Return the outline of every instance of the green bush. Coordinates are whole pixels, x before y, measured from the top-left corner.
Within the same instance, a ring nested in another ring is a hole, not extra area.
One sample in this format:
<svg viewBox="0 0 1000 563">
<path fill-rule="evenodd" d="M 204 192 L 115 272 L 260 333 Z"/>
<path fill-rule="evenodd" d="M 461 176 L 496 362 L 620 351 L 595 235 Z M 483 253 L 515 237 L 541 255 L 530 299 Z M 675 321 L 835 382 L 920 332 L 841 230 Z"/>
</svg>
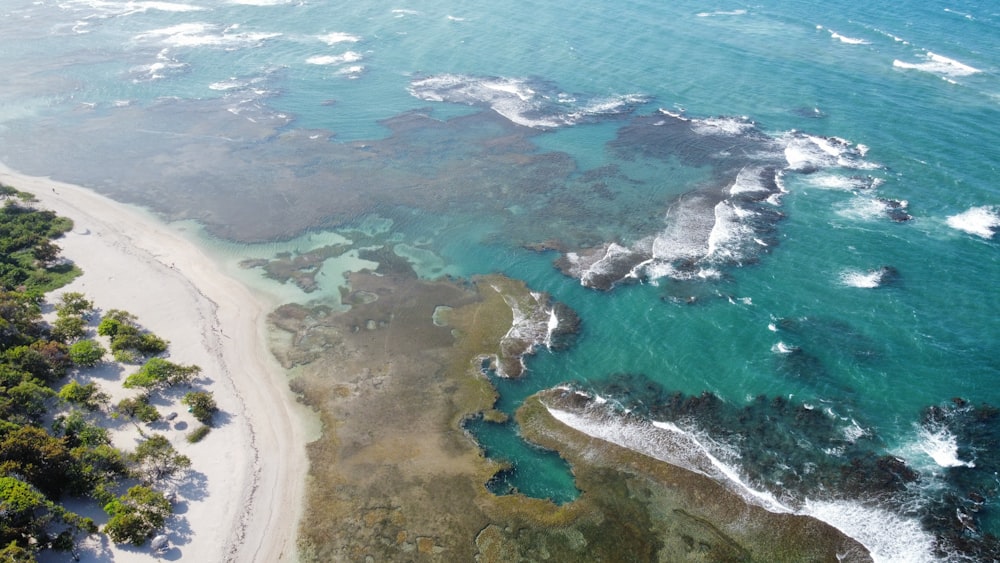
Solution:
<svg viewBox="0 0 1000 563">
<path fill-rule="evenodd" d="M 78 366 L 85 367 L 92 367 L 97 365 L 103 358 L 107 352 L 97 341 L 87 339 L 79 341 L 70 346 L 69 351 L 70 360 Z"/>
<path fill-rule="evenodd" d="M 117 406 L 117 412 L 130 418 L 134 418 L 146 423 L 151 423 L 161 419 L 160 415 L 156 408 L 149 404 L 148 396 L 144 394 L 133 398 L 127 398 L 120 401 Z"/>
<path fill-rule="evenodd" d="M 211 428 L 206 425 L 202 425 L 197 428 L 191 432 L 186 436 L 186 440 L 190 443 L 196 443 L 200 441 L 210 432 Z"/>
<path fill-rule="evenodd" d="M 189 410 L 195 418 L 204 424 L 209 425 L 214 414 L 218 410 L 217 405 L 211 392 L 205 392 L 197 391 L 188 393 L 182 398 L 181 402 L 189 407 Z"/>
</svg>

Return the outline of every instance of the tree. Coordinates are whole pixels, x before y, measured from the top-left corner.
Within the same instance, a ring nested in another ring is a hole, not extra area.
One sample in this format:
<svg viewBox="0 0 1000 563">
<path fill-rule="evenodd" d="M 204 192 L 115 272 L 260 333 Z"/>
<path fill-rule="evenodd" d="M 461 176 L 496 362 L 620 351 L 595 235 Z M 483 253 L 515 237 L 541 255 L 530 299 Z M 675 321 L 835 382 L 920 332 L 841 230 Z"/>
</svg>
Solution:
<svg viewBox="0 0 1000 563">
<path fill-rule="evenodd" d="M 94 306 L 93 302 L 87 299 L 83 293 L 79 292 L 66 292 L 61 297 L 61 303 L 56 306 L 57 313 L 62 314 L 68 314 L 83 315 L 93 310 Z"/>
<path fill-rule="evenodd" d="M 190 383 L 201 370 L 199 366 L 193 365 L 187 366 L 176 364 L 164 359 L 155 357 L 150 359 L 135 373 L 127 377 L 123 383 L 125 388 L 143 388 L 149 390 L 185 383 Z"/>
<path fill-rule="evenodd" d="M 61 342 L 68 342 L 83 337 L 86 333 L 86 324 L 83 318 L 78 315 L 66 315 L 59 313 L 50 330 L 51 337 Z"/>
<path fill-rule="evenodd" d="M 147 394 L 142 394 L 136 397 L 122 399 L 118 404 L 116 408 L 117 412 L 130 418 L 136 418 L 141 421 L 147 423 L 151 423 L 160 419 L 160 415 L 156 408 L 149 403 L 149 398 Z"/>
<path fill-rule="evenodd" d="M 3 412 L 4 416 L 8 421 L 23 424 L 31 424 L 40 422 L 46 411 L 46 401 L 56 394 L 52 389 L 37 384 L 34 380 L 27 379 L 4 391 L 9 402 L 5 402 Z"/>
<path fill-rule="evenodd" d="M 37 243 L 32 250 L 32 254 L 42 267 L 47 267 L 53 263 L 58 259 L 62 249 L 57 245 L 47 240 L 42 240 Z"/>
<path fill-rule="evenodd" d="M 76 342 L 70 346 L 69 351 L 70 360 L 77 366 L 86 367 L 92 367 L 100 363 L 107 352 L 99 343 L 93 340 L 87 339 Z"/>
<path fill-rule="evenodd" d="M 23 426 L 9 433 L 0 443 L 0 474 L 17 474 L 30 484 L 36 487 L 49 498 L 57 498 L 73 485 L 76 466 L 75 460 L 70 454 L 63 440 L 52 437 L 42 429 L 34 426 Z"/>
<path fill-rule="evenodd" d="M 125 495 L 107 504 L 104 508 L 105 512 L 109 514 L 110 518 L 104 529 L 112 540 L 119 543 L 130 543 L 137 546 L 143 545 L 148 537 L 157 529 L 163 526 L 166 518 L 171 512 L 170 502 L 166 499 L 162 493 L 141 485 L 137 485 L 130 488 Z"/>
<path fill-rule="evenodd" d="M 31 534 L 31 529 L 35 527 L 36 514 L 44 508 L 47 500 L 43 494 L 27 483 L 15 477 L 6 476 L 0 478 L 0 537 L 4 543 L 18 539 Z"/>
<path fill-rule="evenodd" d="M 103 427 L 87 422 L 79 411 L 74 410 L 67 415 L 59 415 L 53 422 L 53 433 L 63 437 L 67 447 L 74 448 L 80 446 L 95 447 L 101 445 L 109 445 L 111 441 L 108 431 Z"/>
<path fill-rule="evenodd" d="M 196 419 L 209 426 L 214 413 L 218 411 L 217 405 L 211 392 L 205 392 L 197 391 L 187 393 L 182 399 L 182 404 L 188 405 L 190 411 Z"/>
<path fill-rule="evenodd" d="M 164 352 L 169 345 L 167 341 L 149 332 L 143 332 L 136 321 L 136 317 L 130 313 L 115 308 L 107 312 L 99 324 L 97 330 L 99 335 L 108 336 L 111 340 L 111 346 L 112 352 L 133 351 L 149 356 Z"/>
<path fill-rule="evenodd" d="M 138 473 L 147 482 L 152 482 L 171 475 L 190 466 L 190 459 L 178 453 L 164 435 L 154 434 L 146 440 L 140 443 L 130 458 L 135 465 Z"/>
</svg>

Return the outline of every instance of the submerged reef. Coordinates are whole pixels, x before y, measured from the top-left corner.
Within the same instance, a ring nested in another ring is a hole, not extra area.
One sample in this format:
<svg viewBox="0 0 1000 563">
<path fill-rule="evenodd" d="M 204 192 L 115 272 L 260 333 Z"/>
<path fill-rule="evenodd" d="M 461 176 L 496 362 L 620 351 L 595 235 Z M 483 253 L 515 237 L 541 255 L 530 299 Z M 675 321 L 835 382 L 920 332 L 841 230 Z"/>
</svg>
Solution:
<svg viewBox="0 0 1000 563">
<path fill-rule="evenodd" d="M 274 352 L 293 375 L 292 385 L 304 403 L 315 409 L 322 423 L 322 436 L 308 446 L 310 476 L 299 546 L 303 561 L 353 560 L 478 561 L 546 560 L 557 561 L 601 560 L 816 561 L 837 561 L 838 552 L 857 562 L 869 560 L 862 547 L 818 520 L 769 512 L 746 502 L 710 479 L 586 437 L 553 419 L 537 399 L 530 400 L 516 415 L 526 436 L 569 460 L 582 492 L 576 500 L 561 505 L 517 494 L 495 496 L 485 485 L 505 466 L 486 457 L 462 424 L 469 418 L 503 419 L 504 415 L 494 410 L 497 393 L 482 372 L 483 358 L 506 358 L 509 364 L 520 361 L 506 342 L 519 317 L 549 323 L 552 314 L 573 318 L 520 282 L 493 275 L 468 282 L 419 280 L 408 274 L 351 273 L 344 296 L 348 311 L 320 305 L 285 305 L 271 315 Z M 524 342 L 537 342 L 541 333 L 520 328 Z"/>
</svg>

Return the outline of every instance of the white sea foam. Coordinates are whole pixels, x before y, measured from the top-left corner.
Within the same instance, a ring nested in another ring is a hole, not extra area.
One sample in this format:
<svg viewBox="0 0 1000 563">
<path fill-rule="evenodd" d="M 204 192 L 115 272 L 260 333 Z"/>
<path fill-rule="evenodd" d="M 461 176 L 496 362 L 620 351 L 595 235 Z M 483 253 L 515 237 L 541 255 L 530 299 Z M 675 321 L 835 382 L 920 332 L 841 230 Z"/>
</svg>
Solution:
<svg viewBox="0 0 1000 563">
<path fill-rule="evenodd" d="M 933 460 L 935 464 L 942 468 L 961 467 L 975 467 L 975 463 L 971 460 L 967 461 L 961 460 L 958 455 L 957 438 L 946 428 L 935 428 L 921 427 L 918 433 L 918 448 Z"/>
<path fill-rule="evenodd" d="M 716 117 L 712 118 L 692 120 L 692 130 L 698 134 L 709 135 L 716 135 L 739 136 L 752 130 L 757 126 L 754 122 L 745 117 Z"/>
<path fill-rule="evenodd" d="M 715 206 L 715 221 L 708 239 L 708 249 L 705 258 L 712 260 L 720 259 L 730 261 L 739 261 L 748 255 L 746 247 L 749 242 L 753 242 L 754 229 L 747 223 L 746 219 L 754 214 L 753 212 L 742 208 L 727 200 L 723 200 Z"/>
<path fill-rule="evenodd" d="M 129 73 L 134 76 L 133 81 L 137 82 L 157 80 L 161 79 L 168 75 L 175 74 L 186 71 L 189 68 L 187 64 L 170 57 L 168 49 L 163 49 L 157 55 L 157 61 L 153 63 L 144 65 L 138 65 L 129 69 Z"/>
<path fill-rule="evenodd" d="M 215 82 L 210 84 L 209 87 L 211 90 L 222 91 L 235 90 L 244 87 L 245 83 L 234 78 L 228 80 Z"/>
<path fill-rule="evenodd" d="M 722 11 L 722 10 L 710 12 L 701 12 L 697 14 L 696 13 L 697 17 L 704 17 L 727 16 L 738 16 L 747 14 L 747 10 L 743 9 L 735 9 L 737 10 Z"/>
<path fill-rule="evenodd" d="M 742 194 L 765 193 L 772 189 L 762 182 L 762 174 L 765 168 L 758 166 L 746 166 L 739 171 L 732 185 L 729 189 L 729 193 L 734 196 Z"/>
<path fill-rule="evenodd" d="M 362 65 L 352 65 L 340 68 L 336 73 L 339 77 L 340 76 L 351 79 L 358 79 L 364 72 L 366 68 Z"/>
<path fill-rule="evenodd" d="M 831 29 L 826 28 L 826 31 L 830 34 L 831 38 L 838 40 L 843 43 L 853 45 L 863 45 L 870 44 L 870 42 L 866 40 L 862 39 L 849 37 L 842 35 Z M 817 25 L 817 29 L 823 30 L 825 27 Z"/>
<path fill-rule="evenodd" d="M 797 171 L 809 171 L 822 168 L 839 167 L 858 169 L 875 169 L 876 165 L 863 161 L 861 152 L 848 141 L 833 137 L 821 137 L 796 133 L 785 134 L 785 144 L 784 153 L 789 169 Z"/>
<path fill-rule="evenodd" d="M 348 51 L 340 55 L 319 55 L 310 57 L 306 59 L 307 64 L 322 65 L 332 65 L 356 62 L 363 58 L 361 54 L 353 51 Z"/>
<path fill-rule="evenodd" d="M 594 278 L 602 276 L 614 271 L 616 260 L 633 253 L 630 249 L 616 243 L 610 243 L 607 247 L 603 255 L 597 255 L 589 262 L 579 262 L 581 269 L 578 276 L 584 285 L 592 285 Z"/>
<path fill-rule="evenodd" d="M 331 46 L 339 43 L 350 42 L 352 43 L 360 41 L 360 37 L 352 34 L 337 32 L 331 32 L 318 37 L 319 40 Z"/>
<path fill-rule="evenodd" d="M 849 219 L 865 221 L 869 221 L 883 218 L 887 211 L 886 203 L 876 198 L 866 197 L 859 195 L 840 205 L 836 208 L 836 213 L 841 216 Z M 903 208 L 907 202 L 901 202 Z"/>
<path fill-rule="evenodd" d="M 709 477 L 737 492 L 748 502 L 778 513 L 793 513 L 811 516 L 833 526 L 865 547 L 876 562 L 895 562 L 922 563 L 936 560 L 934 556 L 936 541 L 932 534 L 924 531 L 918 519 L 902 517 L 892 512 L 853 501 L 806 500 L 796 510 L 767 491 L 759 490 L 748 484 L 736 467 L 722 459 L 739 459 L 739 452 L 700 433 L 671 422 L 649 421 L 635 417 L 619 415 L 600 407 L 604 404 L 591 400 L 592 407 L 583 412 L 570 412 L 545 405 L 550 414 L 562 423 L 588 435 Z M 853 442 L 869 432 L 853 421 L 844 430 L 845 438 Z M 863 553 L 839 554 L 847 560 L 865 557 Z M 581 393 L 564 386 L 563 391 Z"/>
<path fill-rule="evenodd" d="M 91 12 L 95 11 L 99 15 L 105 17 L 119 17 L 145 13 L 152 11 L 175 13 L 193 12 L 205 10 L 205 8 L 192 4 L 151 0 L 147 1 L 126 1 L 122 2 L 99 0 L 69 0 L 59 4 L 63 8 Z"/>
<path fill-rule="evenodd" d="M 499 77 L 482 77 L 454 74 L 440 74 L 411 81 L 409 89 L 410 94 L 422 100 L 487 106 L 509 120 L 522 126 L 545 129 L 556 128 L 603 116 L 625 113 L 635 104 L 647 100 L 644 96 L 633 94 L 610 97 L 602 97 L 578 102 L 575 98 L 555 92 L 538 92 L 535 88 L 550 88 L 544 84 L 537 84 L 521 78 Z"/>
<path fill-rule="evenodd" d="M 789 345 L 781 341 L 779 341 L 771 347 L 771 351 L 777 354 L 788 355 L 800 349 L 797 346 Z"/>
<path fill-rule="evenodd" d="M 985 239 L 991 239 L 1000 227 L 1000 212 L 997 207 L 991 206 L 982 206 L 980 207 L 974 207 L 962 213 L 947 217 L 947 223 L 949 227 L 975 235 Z"/>
<path fill-rule="evenodd" d="M 555 307 L 549 311 L 549 316 L 545 340 L 545 346 L 550 349 L 552 344 L 552 337 L 559 326 L 559 320 L 555 310 Z"/>
<path fill-rule="evenodd" d="M 545 406 L 551 415 L 564 424 L 592 437 L 597 438 L 712 478 L 739 494 L 748 502 L 765 508 L 773 512 L 786 513 L 793 512 L 768 492 L 755 489 L 745 482 L 736 470 L 720 460 L 695 433 L 687 431 L 670 422 L 654 422 L 614 415 L 601 416 L 594 413 L 579 414 Z"/>
<path fill-rule="evenodd" d="M 970 75 L 980 73 L 981 70 L 953 59 L 936 54 L 929 51 L 920 56 L 925 61 L 916 63 L 906 62 L 897 59 L 893 61 L 893 66 L 897 68 L 923 71 L 938 75 L 946 79 L 969 76 Z"/>
<path fill-rule="evenodd" d="M 135 39 L 140 41 L 147 40 L 157 40 L 167 45 L 178 47 L 215 46 L 227 48 L 233 48 L 258 45 L 269 39 L 280 36 L 282 33 L 252 32 L 236 32 L 237 26 L 231 26 L 220 31 L 216 25 L 202 22 L 191 22 L 148 31 L 137 35 Z"/>
<path fill-rule="evenodd" d="M 842 284 L 847 286 L 859 288 L 876 288 L 880 286 L 882 282 L 884 274 L 880 270 L 864 271 L 848 270 L 841 273 L 839 277 Z"/>
<path fill-rule="evenodd" d="M 869 551 L 872 558 L 878 563 L 894 563 L 898 562 L 919 563 L 938 561 L 934 556 L 935 538 L 923 529 L 918 520 L 905 518 L 885 510 L 867 507 L 855 502 L 806 500 L 802 512 L 829 524 L 860 543 Z"/>
</svg>

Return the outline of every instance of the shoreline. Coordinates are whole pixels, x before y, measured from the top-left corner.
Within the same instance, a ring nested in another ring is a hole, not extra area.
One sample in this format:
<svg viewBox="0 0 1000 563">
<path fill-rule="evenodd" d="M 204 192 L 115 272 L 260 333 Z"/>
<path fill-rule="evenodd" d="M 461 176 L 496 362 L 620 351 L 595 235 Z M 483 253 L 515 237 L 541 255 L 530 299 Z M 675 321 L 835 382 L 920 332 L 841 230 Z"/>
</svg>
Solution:
<svg viewBox="0 0 1000 563">
<path fill-rule="evenodd" d="M 83 187 L 19 173 L 0 163 L 0 182 L 35 195 L 40 205 L 74 221 L 74 229 L 55 242 L 63 250 L 62 255 L 82 268 L 85 274 L 57 292 L 81 291 L 102 310 L 121 308 L 136 314 L 142 325 L 170 341 L 173 359 L 202 366 L 206 389 L 212 391 L 225 417 L 201 443 L 187 444 L 181 432 L 167 432 L 179 452 L 191 458 L 191 470 L 201 478 L 196 494 L 186 500 L 184 511 L 169 518 L 166 530 L 181 558 L 226 561 L 297 561 L 297 531 L 303 508 L 308 462 L 305 449 L 307 433 L 303 407 L 296 403 L 284 371 L 267 346 L 265 316 L 278 305 L 224 274 L 196 244 L 150 214 L 105 197 Z M 159 559 L 147 548 L 117 547 L 98 535 L 101 541 L 90 547 L 87 560 L 147 562 Z"/>
</svg>

